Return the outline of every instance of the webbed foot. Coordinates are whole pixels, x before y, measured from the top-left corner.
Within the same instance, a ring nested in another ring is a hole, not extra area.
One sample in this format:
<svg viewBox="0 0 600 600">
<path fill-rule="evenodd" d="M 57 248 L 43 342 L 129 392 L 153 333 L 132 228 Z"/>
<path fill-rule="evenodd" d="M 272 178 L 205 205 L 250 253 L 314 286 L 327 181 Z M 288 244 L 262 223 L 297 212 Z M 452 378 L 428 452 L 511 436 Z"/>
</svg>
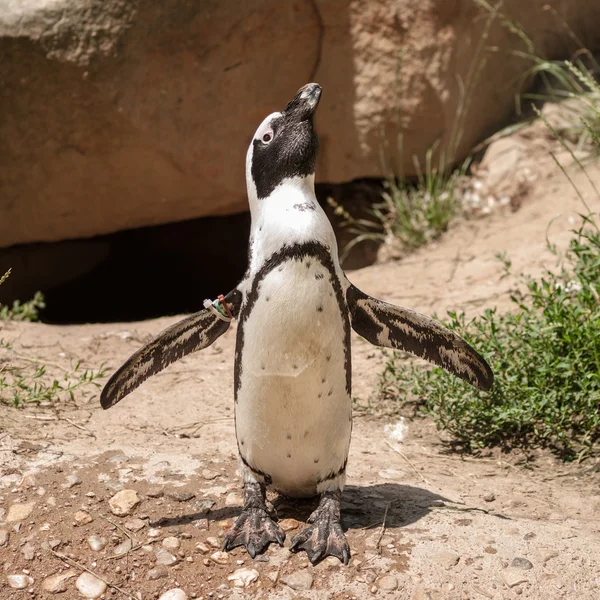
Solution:
<svg viewBox="0 0 600 600">
<path fill-rule="evenodd" d="M 309 559 L 313 565 L 318 563 L 327 556 L 337 557 L 342 563 L 348 564 L 350 557 L 350 548 L 340 524 L 340 502 L 341 492 L 325 492 L 322 496 L 318 507 L 311 515 L 308 520 L 309 525 L 293 538 L 290 550 L 296 552 L 302 550 L 306 551 Z"/>
</svg>

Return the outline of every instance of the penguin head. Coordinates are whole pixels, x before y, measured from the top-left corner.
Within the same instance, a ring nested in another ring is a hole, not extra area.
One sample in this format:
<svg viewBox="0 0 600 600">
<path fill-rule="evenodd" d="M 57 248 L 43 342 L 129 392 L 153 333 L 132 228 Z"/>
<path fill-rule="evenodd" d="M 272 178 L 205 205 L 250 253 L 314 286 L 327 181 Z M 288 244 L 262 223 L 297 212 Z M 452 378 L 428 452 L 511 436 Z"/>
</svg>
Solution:
<svg viewBox="0 0 600 600">
<path fill-rule="evenodd" d="M 246 159 L 246 172 L 248 191 L 251 202 L 268 197 L 284 180 L 297 177 L 313 176 L 318 148 L 318 139 L 312 122 L 321 94 L 321 86 L 315 83 L 309 83 L 301 88 L 283 111 L 274 113 L 265 118 L 257 130 L 249 147 Z"/>
</svg>

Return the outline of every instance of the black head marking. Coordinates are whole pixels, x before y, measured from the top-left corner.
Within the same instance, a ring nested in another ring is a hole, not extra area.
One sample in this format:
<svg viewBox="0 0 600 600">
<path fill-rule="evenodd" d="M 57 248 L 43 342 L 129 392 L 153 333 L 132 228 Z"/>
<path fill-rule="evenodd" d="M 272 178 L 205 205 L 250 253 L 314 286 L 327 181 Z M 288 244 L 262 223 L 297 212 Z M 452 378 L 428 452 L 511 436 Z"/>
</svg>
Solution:
<svg viewBox="0 0 600 600">
<path fill-rule="evenodd" d="M 270 121 L 268 131 L 262 133 L 262 137 L 253 140 L 253 150 L 251 172 L 259 199 L 268 197 L 284 179 L 312 175 L 315 171 L 315 165 L 318 148 L 318 140 L 313 124 L 313 119 L 321 94 L 321 87 L 317 84 L 308 84 L 299 90 L 294 98 L 280 115 L 276 116 Z"/>
</svg>

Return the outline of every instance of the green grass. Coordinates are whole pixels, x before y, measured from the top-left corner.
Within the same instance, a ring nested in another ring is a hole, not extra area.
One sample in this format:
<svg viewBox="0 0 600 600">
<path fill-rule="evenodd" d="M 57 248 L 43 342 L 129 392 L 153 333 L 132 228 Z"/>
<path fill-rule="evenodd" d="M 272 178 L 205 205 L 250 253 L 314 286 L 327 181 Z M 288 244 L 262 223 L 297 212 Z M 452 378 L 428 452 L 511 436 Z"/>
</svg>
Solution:
<svg viewBox="0 0 600 600">
<path fill-rule="evenodd" d="M 415 403 L 422 412 L 430 416 L 440 429 L 446 430 L 460 443 L 472 450 L 486 446 L 537 446 L 550 447 L 566 459 L 589 451 L 600 438 L 600 285 L 600 232 L 591 226 L 591 219 L 585 218 L 586 226 L 575 233 L 559 273 L 548 272 L 540 279 L 526 279 L 524 290 L 512 297 L 514 311 L 502 314 L 495 309 L 487 309 L 483 315 L 467 322 L 464 316 L 449 312 L 446 325 L 460 334 L 487 359 L 497 378 L 491 392 L 482 393 L 438 368 L 427 369 L 401 361 L 397 353 L 390 358 L 381 377 L 381 388 L 384 395 L 401 403 Z M 506 270 L 511 264 L 503 256 Z"/>
<path fill-rule="evenodd" d="M 107 371 L 102 365 L 96 370 L 82 369 L 79 361 L 68 369 L 58 365 L 45 364 L 42 360 L 17 351 L 12 343 L 0 337 L 0 404 L 11 405 L 17 407 L 28 404 L 51 403 L 67 400 L 74 400 L 76 392 L 84 396 L 100 387 L 98 380 L 106 376 Z M 0 318 L 4 320 L 23 321 L 34 321 L 38 319 L 38 310 L 44 307 L 42 295 L 38 292 L 31 301 L 22 303 L 15 302 L 11 308 L 0 306 Z M 0 285 L 5 282 L 10 274 L 10 270 L 0 277 Z M 60 371 L 60 375 L 52 374 Z"/>
</svg>

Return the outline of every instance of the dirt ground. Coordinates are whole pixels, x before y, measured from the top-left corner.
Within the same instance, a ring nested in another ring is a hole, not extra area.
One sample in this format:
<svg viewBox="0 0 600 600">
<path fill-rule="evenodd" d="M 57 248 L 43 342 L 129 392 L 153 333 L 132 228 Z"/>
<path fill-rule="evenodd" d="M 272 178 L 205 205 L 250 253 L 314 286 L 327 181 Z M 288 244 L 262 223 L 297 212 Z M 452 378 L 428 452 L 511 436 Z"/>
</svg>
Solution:
<svg viewBox="0 0 600 600">
<path fill-rule="evenodd" d="M 359 599 L 373 597 L 421 600 L 454 599 L 596 599 L 600 597 L 600 462 L 593 457 L 579 464 L 561 464 L 546 452 L 503 455 L 493 449 L 478 458 L 453 454 L 429 421 L 382 416 L 377 397 L 378 374 L 384 360 L 380 351 L 354 336 L 354 392 L 358 407 L 356 414 L 342 514 L 353 556 L 347 568 L 330 558 L 313 568 L 304 555 L 273 546 L 255 561 L 238 548 L 226 556 L 218 553 L 221 538 L 239 512 L 241 498 L 233 420 L 233 378 L 235 326 L 210 349 L 188 357 L 153 378 L 109 412 L 100 410 L 97 397 L 76 398 L 74 403 L 17 409 L 0 405 L 0 598 L 82 598 L 81 586 L 91 585 L 90 597 L 151 599 L 164 595 L 165 600 L 250 598 Z M 494 254 L 507 250 L 515 272 L 538 273 L 556 261 L 546 250 L 546 236 L 563 248 L 582 202 L 552 163 L 543 143 L 524 134 L 514 138 L 528 149 L 509 179 L 521 208 L 513 213 L 509 205 L 483 218 L 459 222 L 438 242 L 399 262 L 385 263 L 349 273 L 351 281 L 371 295 L 430 314 L 461 309 L 471 314 L 490 306 L 506 307 L 515 278 L 501 278 L 503 267 Z M 141 344 L 177 318 L 165 318 L 139 323 L 59 327 L 36 324 L 5 323 L 1 334 L 19 351 L 61 369 L 78 360 L 91 369 L 103 362 L 114 369 Z M 274 502 L 290 538 L 303 526 L 314 502 L 299 503 L 278 499 Z M 108 501 L 119 493 L 139 502 L 117 515 Z M 595 198 L 583 174 L 572 169 L 571 174 L 591 203 Z M 591 165 L 589 172 L 600 184 L 600 167 Z M 479 175 L 484 183 L 495 174 L 482 169 Z M 108 583 L 83 575 L 88 570 Z"/>
</svg>

